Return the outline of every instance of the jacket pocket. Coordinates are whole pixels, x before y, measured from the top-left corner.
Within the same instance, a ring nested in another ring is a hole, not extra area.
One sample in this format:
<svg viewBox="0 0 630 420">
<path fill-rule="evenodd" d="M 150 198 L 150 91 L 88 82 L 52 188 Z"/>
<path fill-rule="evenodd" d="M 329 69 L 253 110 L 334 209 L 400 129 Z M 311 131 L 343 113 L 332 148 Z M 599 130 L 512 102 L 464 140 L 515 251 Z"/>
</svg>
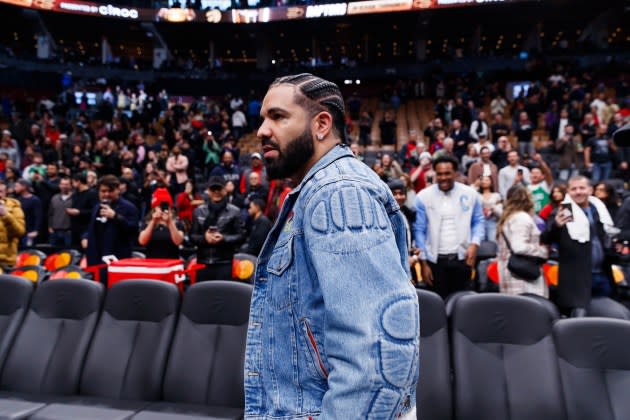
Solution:
<svg viewBox="0 0 630 420">
<path fill-rule="evenodd" d="M 272 274 L 277 276 L 281 276 L 286 270 L 292 262 L 292 245 L 293 239 L 291 236 L 285 243 L 281 245 L 277 245 L 273 251 L 271 256 L 267 265 L 267 271 Z"/>
<path fill-rule="evenodd" d="M 320 378 L 326 380 L 328 376 L 328 371 L 324 363 L 316 341 L 314 335 L 306 318 L 302 318 L 300 321 L 307 348 L 309 353 L 311 362 L 315 370 L 319 374 Z"/>
<path fill-rule="evenodd" d="M 293 237 L 290 237 L 288 240 L 275 247 L 267 264 L 267 271 L 269 275 L 268 295 L 270 296 L 272 306 L 277 310 L 281 310 L 290 307 L 293 297 L 292 288 L 294 288 L 295 270 L 292 265 L 294 259 L 293 254 Z"/>
</svg>

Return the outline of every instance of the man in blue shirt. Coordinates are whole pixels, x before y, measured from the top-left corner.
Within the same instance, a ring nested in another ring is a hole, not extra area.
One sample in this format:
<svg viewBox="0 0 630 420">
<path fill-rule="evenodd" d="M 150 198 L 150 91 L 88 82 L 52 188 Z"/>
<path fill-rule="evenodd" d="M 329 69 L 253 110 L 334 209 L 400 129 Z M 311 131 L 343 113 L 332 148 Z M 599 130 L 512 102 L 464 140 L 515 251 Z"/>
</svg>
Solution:
<svg viewBox="0 0 630 420">
<path fill-rule="evenodd" d="M 259 256 L 250 313 L 245 362 L 245 419 L 416 419 L 415 393 L 419 370 L 419 314 L 416 293 L 409 280 L 404 217 L 387 186 L 365 165 L 356 159 L 345 145 L 344 103 L 338 86 L 308 73 L 277 79 L 268 90 L 261 108 L 262 123 L 257 135 L 262 141 L 267 173 L 274 179 L 292 178 L 297 186 L 288 196 Z"/>
</svg>

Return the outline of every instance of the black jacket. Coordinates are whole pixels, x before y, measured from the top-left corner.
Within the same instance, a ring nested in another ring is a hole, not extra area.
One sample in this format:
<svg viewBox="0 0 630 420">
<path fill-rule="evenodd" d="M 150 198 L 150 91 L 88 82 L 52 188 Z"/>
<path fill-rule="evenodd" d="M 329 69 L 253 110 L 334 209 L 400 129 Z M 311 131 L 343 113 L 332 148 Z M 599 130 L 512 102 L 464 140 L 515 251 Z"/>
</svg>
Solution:
<svg viewBox="0 0 630 420">
<path fill-rule="evenodd" d="M 558 208 L 550 215 L 546 230 L 541 234 L 541 242 L 548 244 L 557 244 L 559 253 L 558 262 L 559 266 L 558 275 L 558 305 L 565 308 L 586 308 L 591 299 L 592 279 L 591 270 L 592 266 L 591 242 L 580 243 L 570 238 L 567 226 L 558 227 L 555 222 L 555 218 Z M 606 236 L 603 225 L 596 210 L 594 216 L 597 228 L 595 233 L 599 238 L 604 247 L 606 243 Z M 604 271 L 612 284 L 612 255 L 607 253 L 605 247 L 605 256 L 603 267 Z"/>
<path fill-rule="evenodd" d="M 266 216 L 262 215 L 251 223 L 251 229 L 247 243 L 241 247 L 241 252 L 256 256 L 259 254 L 270 231 L 273 226 L 271 222 Z"/>
<path fill-rule="evenodd" d="M 209 214 L 208 206 L 205 204 L 196 208 L 193 213 L 192 224 L 190 234 L 191 241 L 197 246 L 197 261 L 202 264 L 210 264 L 231 261 L 234 254 L 238 247 L 245 239 L 245 234 L 244 225 L 240 215 L 240 209 L 232 204 L 227 204 L 225 208 L 220 212 L 216 224 L 218 230 L 223 236 L 223 241 L 215 245 L 208 244 L 204 237 L 208 227 L 207 219 Z"/>
<path fill-rule="evenodd" d="M 88 189 L 84 191 L 76 191 L 72 196 L 72 208 L 78 209 L 80 214 L 71 218 L 71 231 L 77 235 L 82 235 L 87 230 L 93 210 L 98 201 L 97 192 L 93 189 Z"/>
</svg>

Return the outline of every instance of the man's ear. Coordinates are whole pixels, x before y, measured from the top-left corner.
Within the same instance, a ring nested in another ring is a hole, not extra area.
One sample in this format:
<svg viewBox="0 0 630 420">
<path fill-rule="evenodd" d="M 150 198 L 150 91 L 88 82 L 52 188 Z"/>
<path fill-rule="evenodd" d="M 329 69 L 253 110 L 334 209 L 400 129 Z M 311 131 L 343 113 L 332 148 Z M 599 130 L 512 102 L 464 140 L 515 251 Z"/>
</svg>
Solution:
<svg viewBox="0 0 630 420">
<path fill-rule="evenodd" d="M 329 112 L 325 111 L 320 111 L 313 119 L 313 131 L 315 136 L 318 140 L 322 140 L 326 139 L 331 132 L 333 128 L 333 117 Z"/>
</svg>

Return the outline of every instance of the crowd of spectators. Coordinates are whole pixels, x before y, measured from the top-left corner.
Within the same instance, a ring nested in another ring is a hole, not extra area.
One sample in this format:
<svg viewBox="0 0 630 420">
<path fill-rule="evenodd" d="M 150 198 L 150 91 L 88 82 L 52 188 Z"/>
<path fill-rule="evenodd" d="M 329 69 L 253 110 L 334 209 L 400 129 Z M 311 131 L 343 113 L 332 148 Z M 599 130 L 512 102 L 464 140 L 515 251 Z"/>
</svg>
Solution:
<svg viewBox="0 0 630 420">
<path fill-rule="evenodd" d="M 548 290 L 542 276 L 533 283 L 514 276 L 506 267 L 511 254 L 510 245 L 519 252 L 545 261 L 549 255 L 567 265 L 579 264 L 582 273 L 593 269 L 594 293 L 609 296 L 612 291 L 604 272 L 603 259 L 593 256 L 592 265 L 582 266 L 581 262 L 592 260 L 583 249 L 568 261 L 561 245 L 565 238 L 557 232 L 568 221 L 559 215 L 562 203 L 575 203 L 587 213 L 591 207 L 601 222 L 606 221 L 607 237 L 601 239 L 603 250 L 615 253 L 610 240 L 627 241 L 630 237 L 630 202 L 627 198 L 629 147 L 616 147 L 611 135 L 630 121 L 630 91 L 624 74 L 612 80 L 596 81 L 586 75 L 573 75 L 563 72 L 550 74 L 546 79 L 532 83 L 528 91 L 510 103 L 504 97 L 498 83 L 488 86 L 486 101 L 463 79 L 436 85 L 435 115 L 422 133 L 409 132 L 407 141 L 396 154 L 384 152 L 369 163 L 385 182 L 389 183 L 405 213 L 421 259 L 429 261 L 422 265 L 421 277 L 443 296 L 468 288 L 471 269 L 478 268 L 477 276 L 482 286 L 487 283 L 485 265 L 477 267 L 475 259 L 469 260 L 483 241 L 498 245 L 500 289 L 508 293 L 534 293 L 548 297 Z M 380 124 L 381 140 L 388 144 L 396 144 L 396 112 L 401 100 L 397 93 L 380 102 L 387 108 Z M 371 158 L 357 145 L 352 146 L 356 156 L 367 161 Z M 586 303 L 569 299 L 568 307 L 583 307 Z M 370 140 L 359 133 L 356 142 L 369 145 Z M 584 190 L 591 191 L 598 200 L 584 198 Z M 599 208 L 592 203 L 603 202 Z M 468 207 L 475 208 L 471 215 Z"/>
<path fill-rule="evenodd" d="M 0 139 L 0 192 L 5 198 L 3 226 L 7 247 L 2 263 L 11 266 L 17 249 L 48 243 L 58 248 L 73 247 L 85 252 L 91 265 L 100 263 L 103 256 L 129 257 L 134 247 L 143 247 L 148 257 L 175 257 L 185 248 L 196 254 L 198 261 L 207 266 L 201 278 L 229 277 L 231 257 L 238 251 L 257 255 L 286 195 L 291 191 L 291 180 L 268 181 L 253 133 L 259 124 L 260 99 L 253 93 L 246 98 L 234 94 L 221 98 L 200 97 L 174 101 L 164 90 L 149 95 L 142 86 L 130 89 L 114 86 L 101 89 L 93 106 L 88 103 L 86 94 L 63 93 L 55 103 L 45 98 L 31 114 L 13 112 L 10 101 L 3 101 L 3 114 L 10 117 Z M 558 71 L 535 83 L 511 102 L 503 96 L 503 83 L 472 83 L 466 78 L 443 79 L 429 86 L 417 81 L 400 83 L 381 97 L 378 106 L 383 109 L 383 121 L 374 121 L 374 109 L 367 109 L 359 95 L 347 97 L 347 119 L 351 150 L 391 186 L 408 219 L 410 240 L 419 238 L 413 234 L 419 194 L 445 177 L 436 167 L 435 161 L 453 161 L 453 181 L 473 187 L 483 223 L 473 228 L 475 239 L 499 244 L 497 227 L 508 205 L 511 188 L 521 185 L 529 192 L 533 225 L 542 228 L 555 217 L 567 191 L 567 181 L 579 173 L 588 176 L 621 232 L 630 237 L 630 203 L 622 200 L 630 176 L 630 150 L 615 146 L 610 135 L 629 121 L 630 109 L 628 82 L 622 74 L 613 80 L 594 80 L 587 75 Z M 415 97 L 431 98 L 435 111 L 422 131 L 410 131 L 403 145 L 397 137 L 396 118 L 400 105 Z M 369 138 L 377 125 L 381 132 L 380 144 L 394 145 L 393 152 L 368 153 L 378 145 Z M 426 257 L 427 243 L 414 243 L 410 260 L 413 269 L 414 257 Z M 412 271 L 417 282 L 430 275 L 428 271 Z M 479 269 L 478 279 L 485 285 L 485 270 Z"/>
</svg>

